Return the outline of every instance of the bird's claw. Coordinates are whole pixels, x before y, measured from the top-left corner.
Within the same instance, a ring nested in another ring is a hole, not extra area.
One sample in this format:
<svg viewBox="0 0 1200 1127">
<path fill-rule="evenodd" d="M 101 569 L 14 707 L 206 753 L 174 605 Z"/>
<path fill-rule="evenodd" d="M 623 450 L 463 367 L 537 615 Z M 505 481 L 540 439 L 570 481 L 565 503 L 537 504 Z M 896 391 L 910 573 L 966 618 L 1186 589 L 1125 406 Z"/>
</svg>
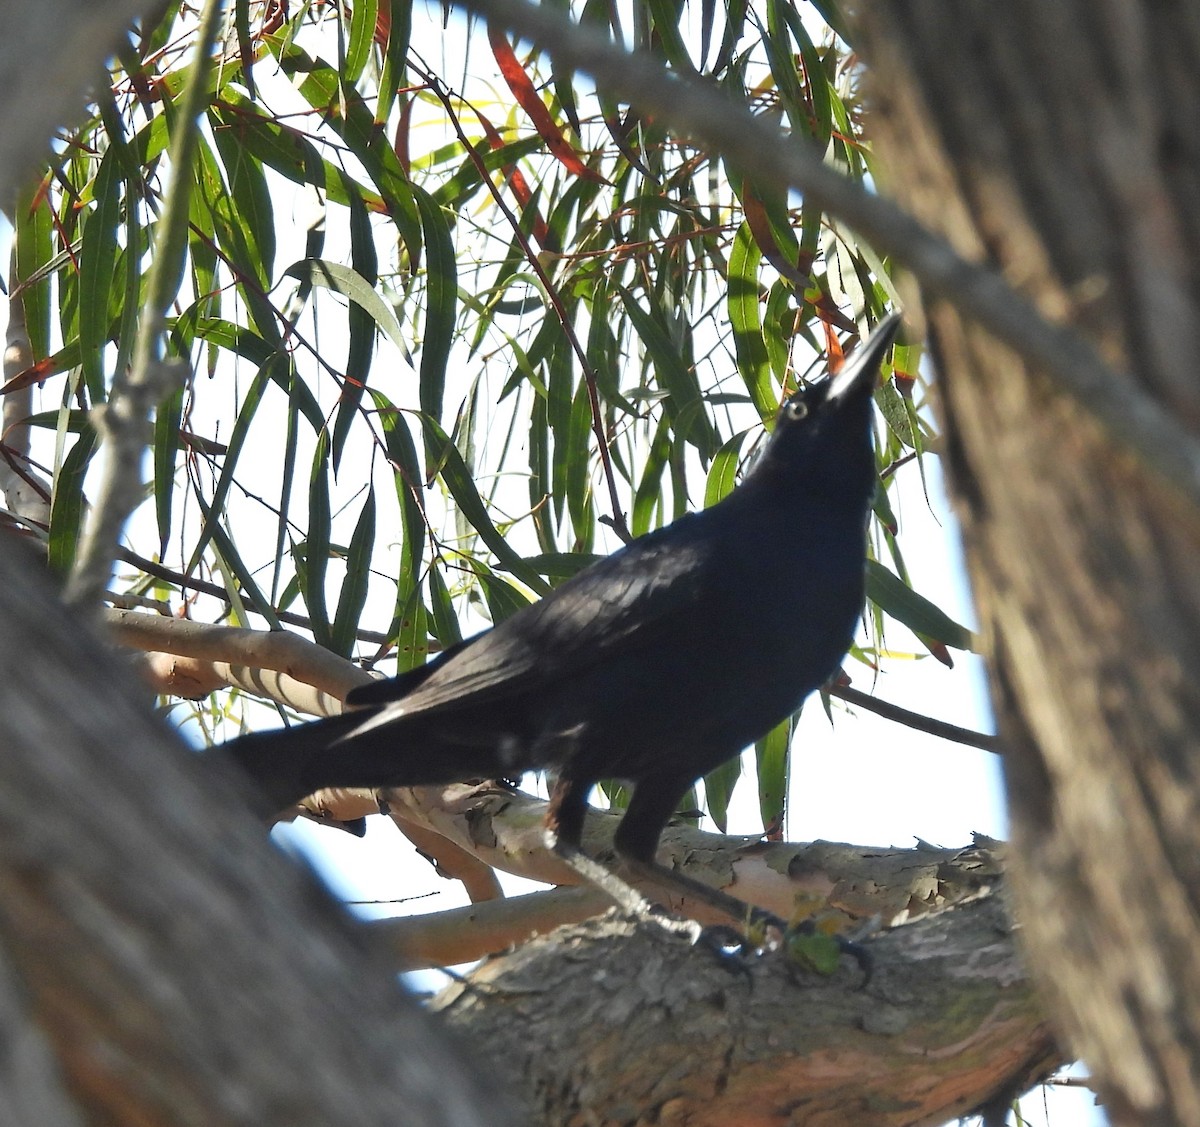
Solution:
<svg viewBox="0 0 1200 1127">
<path fill-rule="evenodd" d="M 813 920 L 805 920 L 787 930 L 785 941 L 785 947 L 790 966 L 829 975 L 835 972 L 842 956 L 848 955 L 855 960 L 863 974 L 863 980 L 856 989 L 862 990 L 870 983 L 874 967 L 873 958 L 869 950 L 860 944 L 835 932 L 829 933 L 819 930 Z"/>
<path fill-rule="evenodd" d="M 818 930 L 810 920 L 796 925 L 789 925 L 777 917 L 764 913 L 754 915 L 745 931 L 729 925 L 712 925 L 700 929 L 695 943 L 712 951 L 726 969 L 747 973 L 750 960 L 770 951 L 783 950 L 789 969 L 813 971 L 826 976 L 834 974 L 842 956 L 850 956 L 864 975 L 857 989 L 864 990 L 871 980 L 874 964 L 871 952 L 861 944 L 837 934 L 827 934 Z"/>
</svg>

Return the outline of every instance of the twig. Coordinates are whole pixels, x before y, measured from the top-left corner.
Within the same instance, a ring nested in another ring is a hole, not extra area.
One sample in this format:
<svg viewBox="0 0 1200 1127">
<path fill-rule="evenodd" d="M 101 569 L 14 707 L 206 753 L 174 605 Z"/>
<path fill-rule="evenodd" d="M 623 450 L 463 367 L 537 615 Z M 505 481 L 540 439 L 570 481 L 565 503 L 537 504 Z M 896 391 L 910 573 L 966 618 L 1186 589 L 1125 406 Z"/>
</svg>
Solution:
<svg viewBox="0 0 1200 1127">
<path fill-rule="evenodd" d="M 167 311 L 178 287 L 187 241 L 188 203 L 201 103 L 204 95 L 222 6 L 220 0 L 206 0 L 196 39 L 195 58 L 173 131 L 170 159 L 172 181 L 159 222 L 134 353 L 129 371 L 115 373 L 107 404 L 93 408 L 92 417 L 104 441 L 107 455 L 97 503 L 91 514 L 77 560 L 63 592 L 67 603 L 90 612 L 98 607 L 109 582 L 120 536 L 128 517 L 142 499 L 141 461 L 152 434 L 150 416 L 153 409 L 186 378 L 186 364 L 180 360 L 163 360 L 161 349 Z"/>
<path fill-rule="evenodd" d="M 934 719 L 877 698 L 848 686 L 828 686 L 829 694 L 887 719 L 934 736 L 972 747 L 998 754 L 1002 752 L 1001 746 L 995 737 L 943 721 Z"/>
<path fill-rule="evenodd" d="M 713 87 L 672 73 L 649 54 L 625 52 L 599 30 L 574 24 L 551 5 L 535 6 L 523 0 L 456 0 L 463 7 L 519 34 L 547 52 L 558 65 L 590 73 L 599 88 L 697 141 L 764 181 L 803 192 L 805 199 L 847 223 L 882 253 L 892 255 L 911 271 L 924 288 L 978 322 L 1003 343 L 1054 378 L 1058 387 L 1101 423 L 1112 439 L 1182 494 L 1190 504 L 1200 508 L 1200 442 L 1128 374 L 1111 370 L 1087 340 L 1071 329 L 1048 322 L 993 269 L 967 261 L 905 211 L 826 165 L 817 149 L 801 144 Z"/>
<path fill-rule="evenodd" d="M 126 549 L 119 549 L 117 558 L 137 568 L 148 575 L 176 585 L 185 590 L 191 590 L 221 600 L 229 606 L 232 602 L 229 592 L 221 586 L 166 567 Z M 311 618 L 276 608 L 275 613 L 279 621 L 306 630 L 312 630 Z M 354 634 L 358 640 L 377 645 L 387 645 L 390 639 L 385 633 L 360 629 Z"/>
</svg>

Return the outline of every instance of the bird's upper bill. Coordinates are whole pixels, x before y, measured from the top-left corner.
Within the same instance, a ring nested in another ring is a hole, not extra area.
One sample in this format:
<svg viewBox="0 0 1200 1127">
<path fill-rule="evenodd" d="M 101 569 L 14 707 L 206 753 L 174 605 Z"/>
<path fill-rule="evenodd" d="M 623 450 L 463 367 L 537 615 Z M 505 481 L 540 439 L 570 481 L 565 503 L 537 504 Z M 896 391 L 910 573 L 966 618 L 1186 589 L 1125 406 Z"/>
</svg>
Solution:
<svg viewBox="0 0 1200 1127">
<path fill-rule="evenodd" d="M 881 321 L 839 372 L 832 376 L 825 398 L 825 403 L 834 402 L 851 393 L 854 389 L 864 385 L 873 388 L 878 368 L 900 325 L 901 317 L 900 312 L 893 312 Z"/>
</svg>

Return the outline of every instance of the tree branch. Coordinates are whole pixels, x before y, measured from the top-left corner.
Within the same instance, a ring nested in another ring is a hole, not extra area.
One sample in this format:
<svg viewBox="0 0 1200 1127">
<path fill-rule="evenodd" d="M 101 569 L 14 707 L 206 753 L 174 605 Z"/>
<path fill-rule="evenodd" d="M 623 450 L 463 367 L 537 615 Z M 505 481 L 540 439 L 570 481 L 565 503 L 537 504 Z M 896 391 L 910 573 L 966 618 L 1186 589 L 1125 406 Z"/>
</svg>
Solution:
<svg viewBox="0 0 1200 1127">
<path fill-rule="evenodd" d="M 971 747 L 999 754 L 1001 749 L 997 739 L 993 736 L 929 717 L 875 697 L 849 686 L 829 685 L 826 690 L 830 695 L 887 719 L 934 736 Z"/>
<path fill-rule="evenodd" d="M 780 951 L 730 969 L 704 947 L 692 947 L 652 926 L 635 927 L 611 914 L 522 944 L 512 952 L 489 960 L 432 1003 L 452 1027 L 495 1046 L 500 1066 L 521 1085 L 530 1124 L 610 1121 L 619 1107 L 622 1119 L 705 1127 L 730 1124 L 800 1122 L 812 1127 L 867 1123 L 875 1127 L 927 1127 L 965 1115 L 1004 1089 L 1025 1089 L 1063 1061 L 1014 946 L 1002 896 L 986 895 L 877 935 L 866 942 L 876 968 L 869 984 L 850 958 L 829 979 L 812 973 Z"/>
<path fill-rule="evenodd" d="M 171 182 L 157 226 L 131 368 L 115 373 L 107 403 L 93 406 L 90 416 L 104 439 L 106 450 L 98 500 L 91 513 L 74 566 L 64 588 L 64 601 L 92 613 L 98 608 L 110 578 L 120 536 L 128 518 L 142 498 L 141 461 L 151 436 L 150 414 L 157 405 L 187 377 L 184 361 L 164 359 L 160 350 L 166 311 L 179 285 L 186 252 L 189 197 L 202 101 L 222 11 L 220 0 L 205 0 L 195 43 L 195 55 L 171 133 L 170 155 Z"/>
</svg>

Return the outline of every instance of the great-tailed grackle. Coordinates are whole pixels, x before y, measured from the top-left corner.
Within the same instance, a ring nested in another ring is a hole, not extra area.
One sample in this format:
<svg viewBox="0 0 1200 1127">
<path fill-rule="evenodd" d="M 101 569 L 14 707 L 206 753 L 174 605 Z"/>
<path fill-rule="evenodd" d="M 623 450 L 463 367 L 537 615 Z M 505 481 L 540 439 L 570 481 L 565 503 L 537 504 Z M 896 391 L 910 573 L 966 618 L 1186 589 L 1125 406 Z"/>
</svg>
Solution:
<svg viewBox="0 0 1200 1127">
<path fill-rule="evenodd" d="M 625 864 L 662 886 L 680 885 L 680 878 L 653 861 L 661 830 L 692 783 L 788 717 L 836 670 L 849 645 L 863 604 L 867 516 L 876 481 L 872 436 L 872 394 L 879 366 L 899 324 L 895 313 L 882 322 L 837 375 L 808 386 L 784 405 L 770 440 L 747 479 L 719 503 L 643 537 L 565 582 L 545 598 L 406 674 L 356 689 L 346 698 L 352 712 L 292 729 L 248 735 L 224 745 L 277 811 L 327 786 L 366 787 L 436 784 L 476 777 L 511 777 L 525 770 L 551 769 L 558 773 L 546 822 L 559 854 L 629 908 L 645 903 L 613 874 L 579 850 L 588 791 L 601 778 L 627 779 L 635 787 L 613 842 Z M 685 880 L 685 891 L 738 918 L 747 915 L 744 904 Z"/>
</svg>

